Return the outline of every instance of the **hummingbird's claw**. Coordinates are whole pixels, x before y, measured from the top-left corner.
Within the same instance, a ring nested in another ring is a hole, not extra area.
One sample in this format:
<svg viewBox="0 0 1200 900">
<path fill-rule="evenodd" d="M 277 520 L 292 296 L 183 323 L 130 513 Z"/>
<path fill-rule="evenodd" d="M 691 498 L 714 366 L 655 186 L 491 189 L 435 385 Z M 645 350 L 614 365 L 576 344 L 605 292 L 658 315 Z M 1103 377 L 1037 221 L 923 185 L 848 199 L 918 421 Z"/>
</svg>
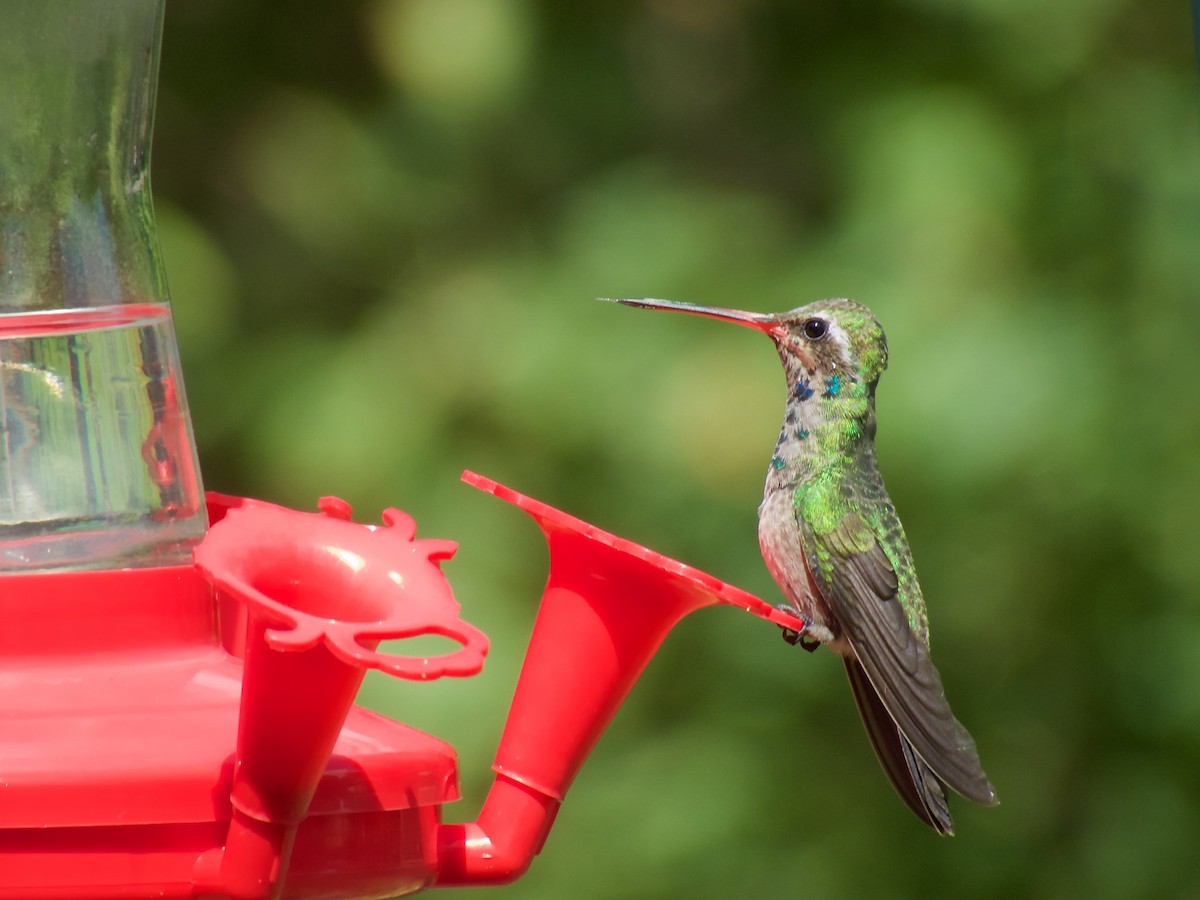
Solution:
<svg viewBox="0 0 1200 900">
<path fill-rule="evenodd" d="M 821 645 L 820 641 L 805 633 L 801 633 L 798 638 L 801 648 L 811 653 L 817 650 Z"/>
<path fill-rule="evenodd" d="M 820 646 L 820 642 L 805 630 L 798 631 L 781 626 L 781 635 L 788 644 L 794 646 L 798 644 L 808 652 L 813 652 Z M 777 609 L 790 615 L 797 615 L 794 607 L 786 603 L 777 604 Z"/>
</svg>

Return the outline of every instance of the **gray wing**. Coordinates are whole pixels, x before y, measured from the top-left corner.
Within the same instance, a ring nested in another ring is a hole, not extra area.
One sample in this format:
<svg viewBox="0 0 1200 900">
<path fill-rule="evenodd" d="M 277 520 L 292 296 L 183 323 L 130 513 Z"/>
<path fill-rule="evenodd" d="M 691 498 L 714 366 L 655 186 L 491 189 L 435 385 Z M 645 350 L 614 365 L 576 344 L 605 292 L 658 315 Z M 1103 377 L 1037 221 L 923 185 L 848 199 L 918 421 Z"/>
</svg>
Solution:
<svg viewBox="0 0 1200 900">
<path fill-rule="evenodd" d="M 971 735 L 954 717 L 924 639 L 913 630 L 898 596 L 899 580 L 878 537 L 900 527 L 889 502 L 881 508 L 881 521 L 869 524 L 856 510 L 875 499 L 857 495 L 856 486 L 848 483 L 842 489 L 855 495 L 839 525 L 819 536 L 799 516 L 801 528 L 805 530 L 805 545 L 828 560 L 823 572 L 818 562 L 811 566 L 816 587 L 836 617 L 868 684 L 856 683 L 853 670 L 849 673 L 866 725 L 886 770 L 891 776 L 895 761 L 884 760 L 882 728 L 872 725 L 867 716 L 877 716 L 864 692 L 869 684 L 899 732 L 901 752 L 908 754 L 910 775 L 919 787 L 925 779 L 921 762 L 948 786 L 971 800 L 988 805 L 996 803 L 995 793 L 983 770 Z M 944 800 L 929 795 L 930 804 L 944 808 Z"/>
</svg>

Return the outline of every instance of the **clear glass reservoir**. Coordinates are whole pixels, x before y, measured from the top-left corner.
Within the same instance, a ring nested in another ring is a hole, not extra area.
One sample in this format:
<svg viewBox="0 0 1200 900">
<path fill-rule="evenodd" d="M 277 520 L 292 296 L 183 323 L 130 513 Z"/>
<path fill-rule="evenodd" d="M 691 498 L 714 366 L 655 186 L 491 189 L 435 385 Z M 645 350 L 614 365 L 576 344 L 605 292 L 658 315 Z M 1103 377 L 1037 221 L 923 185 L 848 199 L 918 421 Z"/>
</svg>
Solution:
<svg viewBox="0 0 1200 900">
<path fill-rule="evenodd" d="M 163 8 L 160 0 L 5 0 L 0 38 L 0 71 L 6 72 L 0 96 L 0 573 L 68 568 L 115 568 L 186 563 L 206 527 L 203 496 L 152 210 L 149 183 L 150 137 Z"/>
</svg>

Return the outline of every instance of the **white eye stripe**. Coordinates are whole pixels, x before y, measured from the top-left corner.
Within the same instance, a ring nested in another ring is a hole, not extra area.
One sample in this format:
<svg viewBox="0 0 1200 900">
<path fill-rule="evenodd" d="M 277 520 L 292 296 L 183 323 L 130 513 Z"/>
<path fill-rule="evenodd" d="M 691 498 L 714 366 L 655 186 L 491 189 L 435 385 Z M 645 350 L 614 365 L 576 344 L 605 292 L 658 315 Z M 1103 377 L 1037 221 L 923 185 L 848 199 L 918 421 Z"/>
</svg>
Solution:
<svg viewBox="0 0 1200 900">
<path fill-rule="evenodd" d="M 849 336 L 845 330 L 834 321 L 829 321 L 829 334 L 826 340 L 831 340 L 837 346 L 843 362 L 848 369 L 853 369 L 855 364 L 850 351 L 851 347 L 851 342 Z"/>
</svg>

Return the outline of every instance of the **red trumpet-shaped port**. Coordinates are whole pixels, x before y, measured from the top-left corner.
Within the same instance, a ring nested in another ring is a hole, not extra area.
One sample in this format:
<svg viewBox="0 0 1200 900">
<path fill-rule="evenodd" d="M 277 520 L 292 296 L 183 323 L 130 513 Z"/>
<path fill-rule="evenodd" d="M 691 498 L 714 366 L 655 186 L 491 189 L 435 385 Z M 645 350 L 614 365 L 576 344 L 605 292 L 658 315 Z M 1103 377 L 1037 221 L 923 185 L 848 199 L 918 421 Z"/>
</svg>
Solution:
<svg viewBox="0 0 1200 900">
<path fill-rule="evenodd" d="M 605 531 L 472 472 L 464 472 L 463 481 L 525 509 L 541 527 L 549 545 L 550 573 L 493 769 L 498 774 L 476 823 L 441 826 L 438 843 L 438 885 L 511 882 L 522 874 L 539 851 L 559 807 L 578 770 L 668 632 L 686 615 L 703 607 L 720 604 L 736 606 L 783 628 L 803 631 L 804 622 L 712 576 Z"/>
<path fill-rule="evenodd" d="M 478 673 L 488 648 L 486 636 L 463 620 L 439 565 L 457 549 L 450 541 L 416 540 L 413 519 L 393 508 L 383 512 L 384 528 L 353 524 L 348 505 L 332 497 L 321 501 L 322 514 L 295 512 L 269 503 L 210 497 L 220 518 L 195 552 L 196 565 L 221 594 L 236 600 L 245 610 L 244 672 L 231 799 L 234 815 L 221 858 L 201 860 L 196 877 L 221 894 L 240 898 L 276 896 L 298 823 L 303 819 L 367 668 L 374 668 L 399 677 L 421 680 Z M 437 634 L 462 646 L 442 656 L 400 656 L 377 651 L 380 641 Z"/>
</svg>

